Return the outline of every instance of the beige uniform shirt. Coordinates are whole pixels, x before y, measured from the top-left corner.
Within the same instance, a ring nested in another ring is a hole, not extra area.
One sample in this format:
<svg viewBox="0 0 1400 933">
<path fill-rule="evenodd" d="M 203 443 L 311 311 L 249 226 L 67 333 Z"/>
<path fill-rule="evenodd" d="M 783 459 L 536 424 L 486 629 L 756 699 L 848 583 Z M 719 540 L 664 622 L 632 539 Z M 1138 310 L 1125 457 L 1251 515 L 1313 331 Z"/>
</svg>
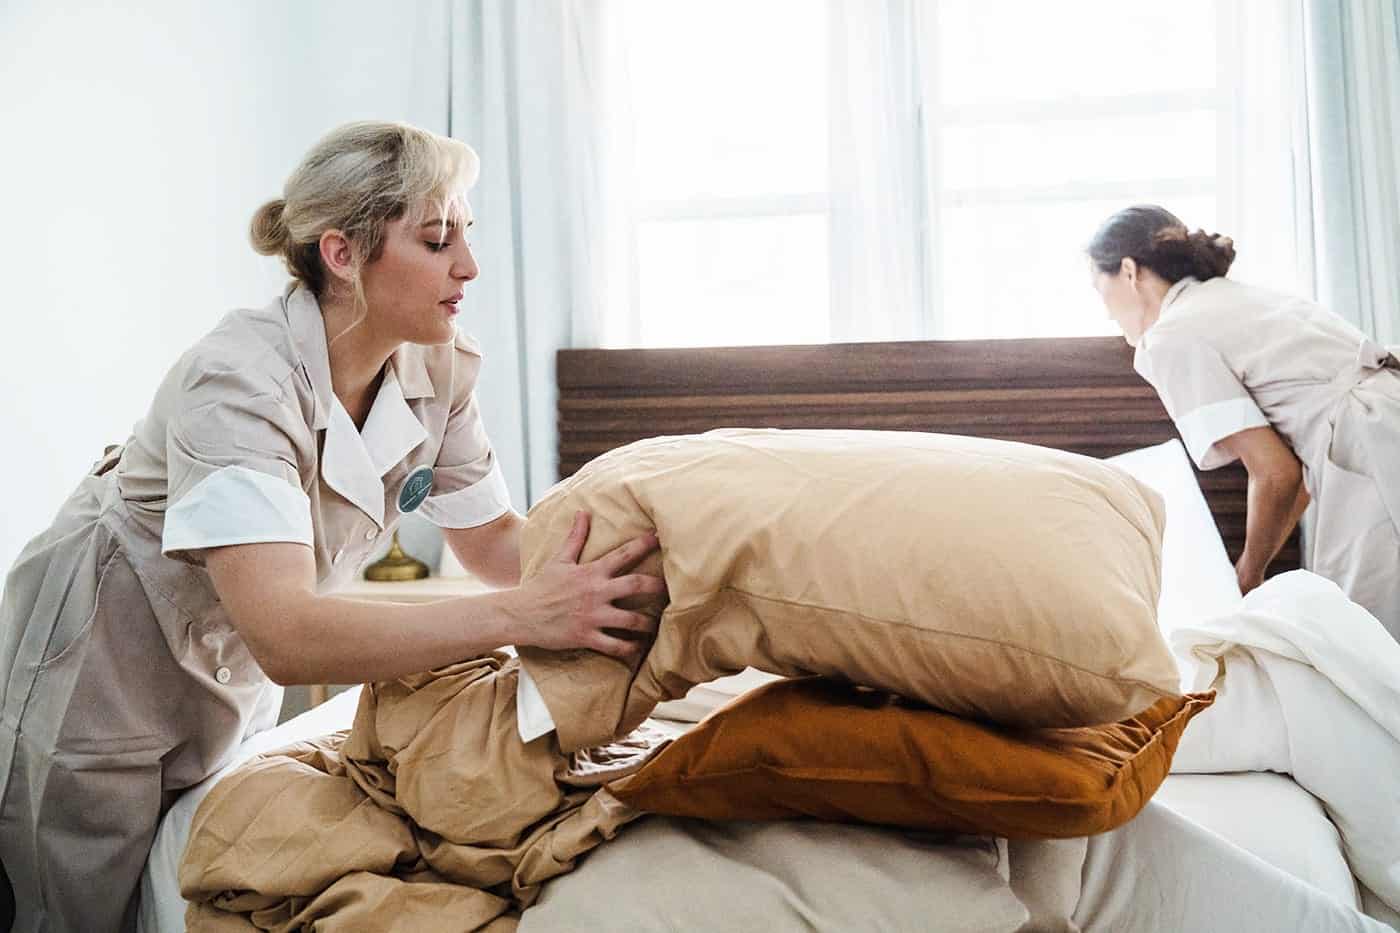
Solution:
<svg viewBox="0 0 1400 933">
<path fill-rule="evenodd" d="M 443 527 L 472 527 L 494 520 L 510 508 L 506 488 L 481 421 L 473 392 L 480 365 L 480 352 L 468 337 L 436 347 L 404 346 L 391 357 L 364 427 L 358 431 L 332 391 L 324 324 L 310 291 L 298 286 L 263 309 L 234 311 L 175 364 L 127 444 L 97 462 L 47 530 L 27 545 L 6 581 L 0 617 L 0 855 L 14 885 L 23 928 L 106 929 L 139 874 L 152 831 L 171 795 L 217 770 L 240 740 L 275 723 L 282 691 L 266 678 L 223 609 L 202 562 L 208 548 L 236 544 L 295 541 L 313 548 L 320 592 L 343 585 L 410 507 Z"/>
<path fill-rule="evenodd" d="M 1241 430 L 1270 425 L 1289 443 L 1303 464 L 1305 483 L 1314 500 L 1315 522 L 1305 546 L 1305 565 L 1338 583 L 1352 598 L 1376 614 L 1391 632 L 1400 636 L 1400 446 L 1400 370 L 1394 357 L 1348 322 L 1311 301 L 1285 296 L 1218 277 L 1201 283 L 1188 277 L 1173 285 L 1164 298 L 1160 319 L 1140 338 L 1134 367 L 1155 387 L 1198 467 L 1209 471 L 1233 460 L 1218 442 Z"/>
</svg>

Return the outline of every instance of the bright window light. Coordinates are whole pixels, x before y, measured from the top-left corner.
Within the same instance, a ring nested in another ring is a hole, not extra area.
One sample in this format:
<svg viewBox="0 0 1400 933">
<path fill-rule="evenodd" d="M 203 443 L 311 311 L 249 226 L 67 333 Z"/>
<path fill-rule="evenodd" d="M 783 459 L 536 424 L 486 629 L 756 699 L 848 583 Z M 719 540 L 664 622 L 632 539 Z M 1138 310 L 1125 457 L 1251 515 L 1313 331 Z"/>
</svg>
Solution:
<svg viewBox="0 0 1400 933">
<path fill-rule="evenodd" d="M 1007 0 L 927 0 L 919 8 L 922 131 L 920 161 L 928 175 L 923 259 L 928 331 L 904 336 L 964 338 L 1115 334 L 1089 287 L 1084 247 L 1094 228 L 1113 211 L 1133 203 L 1162 203 L 1192 225 L 1213 229 L 1221 201 L 1219 129 L 1225 88 L 1218 59 L 1220 0 L 1185 0 L 1166 5 L 1139 0 L 1078 0 L 1057 4 Z M 818 342 L 862 337 L 837 331 L 830 297 L 833 255 L 829 214 L 832 78 L 828 4 L 817 0 L 625 0 L 622 11 L 636 201 L 632 224 L 634 305 L 632 326 L 620 330 L 647 347 Z"/>
</svg>

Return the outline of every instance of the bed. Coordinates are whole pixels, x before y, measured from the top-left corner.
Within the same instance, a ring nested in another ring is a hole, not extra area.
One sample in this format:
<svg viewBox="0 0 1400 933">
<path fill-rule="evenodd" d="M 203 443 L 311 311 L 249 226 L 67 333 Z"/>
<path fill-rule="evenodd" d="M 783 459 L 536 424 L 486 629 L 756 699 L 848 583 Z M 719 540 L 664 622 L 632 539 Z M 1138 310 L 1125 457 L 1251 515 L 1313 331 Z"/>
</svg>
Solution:
<svg viewBox="0 0 1400 933">
<path fill-rule="evenodd" d="M 1388 857 L 1359 859 L 1359 832 L 1338 818 L 1327 775 L 1313 780 L 1322 800 L 1290 776 L 1286 752 L 1223 750 L 1222 729 L 1206 729 L 1216 746 L 1182 750 L 1196 773 L 1173 774 L 1135 821 L 1092 839 L 1028 843 L 982 838 L 945 840 L 871 827 L 813 823 L 715 824 L 660 817 L 643 818 L 554 882 L 521 918 L 522 931 L 594 929 L 1286 930 L 1378 930 L 1400 918 L 1355 875 L 1357 863 L 1385 875 Z M 1187 633 L 1197 621 L 1232 611 L 1240 601 L 1230 564 L 1244 542 L 1245 475 L 1238 466 L 1195 476 L 1153 391 L 1132 372 L 1130 351 L 1117 339 L 951 341 L 678 350 L 569 350 L 558 354 L 559 475 L 566 478 L 596 455 L 639 438 L 738 426 L 908 430 L 967 434 L 1041 444 L 1118 461 L 1168 497 L 1168 538 L 1164 545 L 1162 627 Z M 195 808 L 219 774 L 179 800 L 161 825 L 142 883 L 141 929 L 181 930 L 185 911 L 173 878 Z M 352 690 L 244 744 L 239 760 L 293 740 L 349 727 L 357 696 Z M 677 731 L 764 677 L 748 671 L 658 708 L 657 715 Z M 1286 704 L 1263 709 L 1264 674 L 1238 660 L 1240 686 L 1224 694 L 1217 720 L 1283 716 Z M 1355 736 L 1339 729 L 1332 749 L 1356 756 L 1396 755 L 1388 736 L 1362 715 Z M 1296 568 L 1301 557 L 1295 536 L 1273 568 L 1276 573 Z M 1295 689 L 1328 691 L 1333 681 L 1320 674 Z M 1285 734 L 1287 723 L 1271 719 L 1260 735 Z M 1334 708 L 1350 715 L 1347 698 L 1329 696 Z M 1182 654 L 1183 678 L 1193 659 Z M 1400 816 L 1398 805 L 1377 817 Z"/>
</svg>

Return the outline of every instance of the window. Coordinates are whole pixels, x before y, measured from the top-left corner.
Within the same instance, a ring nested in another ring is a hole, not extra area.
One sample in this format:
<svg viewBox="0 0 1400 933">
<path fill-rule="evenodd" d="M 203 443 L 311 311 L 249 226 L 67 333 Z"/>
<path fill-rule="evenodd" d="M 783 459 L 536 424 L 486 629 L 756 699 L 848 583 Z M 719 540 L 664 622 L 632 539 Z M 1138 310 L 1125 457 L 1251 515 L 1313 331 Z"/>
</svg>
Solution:
<svg viewBox="0 0 1400 933">
<path fill-rule="evenodd" d="M 805 0 L 709 0 L 705 3 L 659 0 L 629 0 L 624 9 L 637 181 L 635 321 L 630 329 L 641 346 L 818 342 L 829 340 L 827 217 L 826 21 L 823 4 Z"/>
<path fill-rule="evenodd" d="M 1115 210 L 1132 203 L 1162 203 L 1190 225 L 1214 229 L 1217 212 L 1217 128 L 1220 91 L 1217 80 L 1215 0 L 1183 0 L 1169 4 L 1107 0 L 1077 0 L 1073 5 L 1024 3 L 1017 0 L 938 0 L 927 26 L 938 63 L 928 76 L 927 99 L 936 102 L 929 125 L 933 197 L 938 337 L 1050 336 L 1115 333 L 1087 286 L 1083 248 L 1097 225 Z"/>
<path fill-rule="evenodd" d="M 1130 203 L 1158 202 L 1177 212 L 1189 225 L 1214 229 L 1222 187 L 1217 169 L 1223 94 L 1217 51 L 1221 0 L 1184 0 L 1172 4 L 1079 0 L 1073 5 L 1004 0 L 928 0 L 907 5 L 920 100 L 908 138 L 926 182 L 916 238 L 927 305 L 919 328 L 903 337 L 1047 336 L 1114 333 L 1089 287 L 1083 248 L 1094 228 L 1111 212 Z M 655 346 L 818 342 L 862 338 L 863 313 L 841 315 L 832 305 L 832 274 L 851 261 L 831 237 L 832 147 L 843 144 L 833 118 L 833 43 L 849 41 L 832 11 L 841 3 L 846 21 L 877 6 L 841 0 L 707 0 L 625 0 L 620 6 L 633 164 L 632 307 L 609 310 L 628 319 L 604 330 L 618 342 Z"/>
</svg>

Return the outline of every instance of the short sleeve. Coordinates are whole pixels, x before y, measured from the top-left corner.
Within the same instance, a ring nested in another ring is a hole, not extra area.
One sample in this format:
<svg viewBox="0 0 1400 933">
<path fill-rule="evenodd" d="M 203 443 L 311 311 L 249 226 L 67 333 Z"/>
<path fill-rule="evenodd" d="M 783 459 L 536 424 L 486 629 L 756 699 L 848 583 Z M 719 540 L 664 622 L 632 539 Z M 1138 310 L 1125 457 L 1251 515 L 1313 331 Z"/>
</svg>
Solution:
<svg viewBox="0 0 1400 933">
<path fill-rule="evenodd" d="M 312 545 L 314 539 L 309 500 L 301 485 L 298 464 L 298 425 L 305 426 L 298 410 L 274 394 L 259 391 L 238 374 L 213 374 L 201 383 L 198 397 L 172 415 L 167 426 L 167 499 L 161 550 L 169 556 L 201 565 L 203 549 L 238 544 L 284 542 Z"/>
<path fill-rule="evenodd" d="M 504 477 L 482 422 L 475 392 L 475 378 L 480 366 L 480 357 L 475 345 L 465 338 L 459 338 L 454 348 L 453 400 L 439 454 L 434 467 L 433 491 L 417 511 L 429 521 L 443 528 L 469 528 L 484 525 L 510 511 L 511 503 Z"/>
<path fill-rule="evenodd" d="M 1237 459 L 1220 446 L 1219 442 L 1241 431 L 1270 424 L 1247 389 L 1217 350 L 1203 339 L 1172 336 L 1165 339 L 1151 340 L 1141 345 L 1135 358 L 1135 368 L 1157 391 L 1168 413 L 1173 420 L 1192 458 L 1201 470 L 1223 467 Z"/>
</svg>

